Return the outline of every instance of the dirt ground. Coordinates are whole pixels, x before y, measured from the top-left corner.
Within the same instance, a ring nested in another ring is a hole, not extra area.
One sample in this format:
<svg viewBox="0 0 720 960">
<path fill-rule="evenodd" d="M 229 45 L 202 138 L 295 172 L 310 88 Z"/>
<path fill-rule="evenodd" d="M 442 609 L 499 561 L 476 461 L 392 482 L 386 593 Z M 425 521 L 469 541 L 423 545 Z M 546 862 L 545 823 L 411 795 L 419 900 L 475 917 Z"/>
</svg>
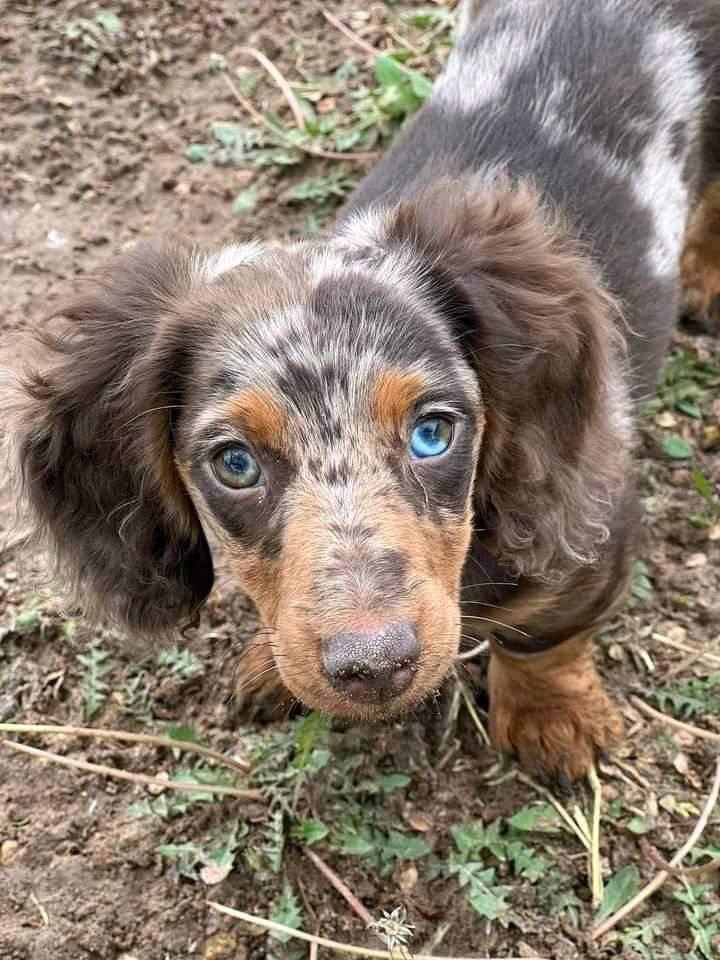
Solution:
<svg viewBox="0 0 720 960">
<path fill-rule="evenodd" d="M 376 917 L 403 904 L 415 929 L 412 951 L 484 956 L 705 958 L 720 956 L 720 898 L 713 879 L 673 880 L 599 945 L 588 940 L 593 920 L 585 851 L 574 833 L 533 820 L 545 798 L 483 747 L 465 710 L 455 722 L 451 702 L 402 724 L 367 730 L 328 730 L 286 721 L 271 729 L 241 728 L 232 696 L 233 662 L 257 623 L 248 602 L 226 582 L 216 589 L 197 630 L 180 637 L 168 657 L 62 615 L 52 597 L 35 593 L 35 558 L 19 557 L 13 546 L 12 497 L 6 490 L 0 513 L 0 721 L 84 724 L 163 733 L 168 724 L 191 726 L 207 745 L 260 763 L 252 782 L 265 787 L 274 804 L 227 799 L 183 805 L 141 787 L 55 766 L 0 748 L 0 956 L 5 960 L 246 960 L 304 957 L 303 949 L 211 911 L 207 898 L 355 944 L 382 945 L 308 860 L 302 848 L 310 843 Z M 310 85 L 343 69 L 353 90 L 372 83 L 372 60 L 325 20 L 313 0 L 121 0 L 108 9 L 90 2 L 25 3 L 6 0 L 0 20 L 0 276 L 3 294 L 0 349 L 10 352 L 12 334 L 41 319 L 72 290 L 73 281 L 143 235 L 169 231 L 208 245 L 254 237 L 279 238 L 317 228 L 337 200 L 324 186 L 338 164 L 310 158 L 296 165 L 210 162 L 187 147 L 211 143 L 212 124 L 248 123 L 223 76 L 230 71 L 256 106 L 291 124 L 284 98 L 243 45 L 262 50 L 292 83 Z M 720 359 L 717 342 L 679 332 L 668 380 L 642 429 L 638 452 L 646 531 L 632 604 L 598 644 L 598 662 L 625 715 L 629 735 L 617 756 L 603 766 L 602 862 L 606 880 L 619 874 L 636 887 L 657 872 L 648 843 L 668 860 L 692 830 L 712 780 L 717 744 L 648 720 L 630 701 L 630 695 L 720 734 L 720 442 Z M 443 7 L 436 3 L 334 4 L 332 11 L 377 50 L 424 42 Z M 171 756 L 159 748 L 66 737 L 30 741 L 74 758 L 155 775 L 178 770 Z M 694 858 L 720 857 L 720 810 L 717 806 Z M 201 873 L 202 854 L 220 838 L 229 852 L 219 873 Z M 352 95 L 339 86 L 316 103 L 317 112 L 352 109 Z M 295 197 L 293 187 L 320 176 L 320 198 Z M 431 73 L 443 56 L 443 47 L 408 62 Z M 470 824 L 475 831 L 464 873 L 456 869 Z M 590 810 L 588 793 L 581 789 L 565 805 Z M 340 175 L 356 179 L 366 167 L 348 161 Z"/>
</svg>

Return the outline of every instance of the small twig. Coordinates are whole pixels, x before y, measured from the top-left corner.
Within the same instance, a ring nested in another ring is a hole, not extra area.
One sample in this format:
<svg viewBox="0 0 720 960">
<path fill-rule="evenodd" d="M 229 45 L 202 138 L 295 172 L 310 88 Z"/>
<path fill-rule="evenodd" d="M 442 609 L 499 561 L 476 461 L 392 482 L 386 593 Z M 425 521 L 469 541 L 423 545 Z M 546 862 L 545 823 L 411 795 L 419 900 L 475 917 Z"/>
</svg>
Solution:
<svg viewBox="0 0 720 960">
<path fill-rule="evenodd" d="M 188 741 L 182 741 L 159 735 L 134 733 L 104 728 L 92 728 L 63 725 L 15 723 L 0 723 L 0 732 L 10 733 L 64 735 L 123 741 L 134 743 L 141 743 L 198 754 L 218 763 L 235 769 L 243 773 L 248 773 L 252 768 L 248 762 L 229 757 L 204 746 Z"/>
<path fill-rule="evenodd" d="M 455 658 L 456 661 L 463 661 L 471 659 L 479 655 L 487 653 L 489 649 L 489 641 L 483 641 L 470 650 L 459 654 Z"/>
<path fill-rule="evenodd" d="M 492 746 L 489 736 L 480 718 L 467 685 L 460 675 L 456 667 L 454 670 L 457 683 L 460 689 L 466 707 L 476 727 L 480 739 L 485 746 Z"/>
<path fill-rule="evenodd" d="M 660 633 L 655 632 L 651 634 L 652 639 L 657 641 L 673 649 L 693 655 L 699 654 L 699 659 L 704 660 L 715 665 L 720 666 L 720 655 L 705 650 L 694 648 L 688 644 L 683 643 L 672 639 Z"/>
<path fill-rule="evenodd" d="M 306 846 L 301 848 L 305 855 L 322 874 L 367 926 L 373 922 L 373 917 L 362 903 L 350 890 L 341 878 L 316 853 Z"/>
<path fill-rule="evenodd" d="M 315 932 L 317 933 L 320 926 L 320 922 L 314 905 L 309 895 L 302 877 L 296 876 L 296 882 L 299 890 L 306 910 L 315 928 Z"/>
<path fill-rule="evenodd" d="M 641 673 L 642 671 L 639 665 L 640 663 L 647 673 L 653 673 L 655 670 L 655 664 L 651 656 L 645 648 L 636 644 L 629 644 L 628 648 L 633 658 L 637 672 Z"/>
<path fill-rule="evenodd" d="M 422 55 L 422 51 L 419 49 L 409 41 L 397 33 L 392 27 L 386 26 L 385 29 L 387 34 L 401 47 L 409 51 L 413 54 L 418 57 Z"/>
<path fill-rule="evenodd" d="M 592 846 L 591 827 L 583 810 L 576 804 L 573 808 L 572 813 L 573 819 L 580 829 L 582 833 L 588 840 L 590 847 Z"/>
<path fill-rule="evenodd" d="M 239 51 L 253 57 L 263 67 L 276 83 L 288 103 L 298 129 L 304 132 L 306 127 L 304 113 L 294 93 L 286 79 L 272 61 L 256 48 L 246 46 L 242 46 Z"/>
<path fill-rule="evenodd" d="M 698 738 L 709 740 L 716 743 L 720 743 L 720 734 L 712 732 L 678 720 L 655 709 L 636 696 L 630 696 L 629 700 L 635 707 L 649 717 L 661 721 L 667 725 L 684 731 L 689 734 Z"/>
<path fill-rule="evenodd" d="M 383 52 L 378 50 L 359 36 L 335 16 L 327 10 L 321 7 L 320 11 L 326 20 L 340 32 L 371 57 L 376 58 L 384 55 Z M 401 71 L 409 75 L 414 72 L 399 61 L 395 59 L 394 63 Z M 412 47 L 407 46 L 413 52 L 415 52 Z"/>
<path fill-rule="evenodd" d="M 432 933 L 423 945 L 423 948 L 432 954 L 435 950 L 443 941 L 452 927 L 452 923 L 447 921 L 441 923 L 434 929 Z"/>
<path fill-rule="evenodd" d="M 245 97 L 241 93 L 227 73 L 223 72 L 221 76 L 236 100 L 251 117 L 275 136 L 281 138 L 289 145 L 311 156 L 334 160 L 343 160 L 364 163 L 377 158 L 378 152 L 356 153 L 326 151 L 312 147 L 297 141 L 281 128 L 272 123 Z"/>
<path fill-rule="evenodd" d="M 620 760 L 614 755 L 610 762 L 605 766 L 609 768 L 616 767 L 625 774 L 629 774 L 632 779 L 624 778 L 628 782 L 633 786 L 639 785 L 649 792 L 653 789 L 653 785 L 644 777 L 628 762 Z"/>
<path fill-rule="evenodd" d="M 522 782 L 530 786 L 546 799 L 554 808 L 569 828 L 578 838 L 586 850 L 590 851 L 591 843 L 591 839 L 588 833 L 586 833 L 566 809 L 554 796 L 552 792 L 540 785 L 530 777 L 522 772 L 518 771 L 516 777 Z"/>
<path fill-rule="evenodd" d="M 274 921 L 231 908 L 213 901 L 207 901 L 208 906 L 212 909 L 250 924 L 285 934 L 290 938 L 299 939 L 337 952 L 364 957 L 378 958 L 378 960 L 397 960 L 397 954 L 388 951 L 342 943 L 304 932 Z M 413 954 L 413 960 L 478 960 L 478 958 L 459 958 Z M 548 960 L 548 958 L 536 956 L 525 958 L 525 960 Z M 509 957 L 502 960 L 521 960 L 516 957 Z M 493 960 L 493 958 L 485 958 L 485 960 Z"/>
<path fill-rule="evenodd" d="M 231 796 L 247 800 L 260 801 L 264 799 L 261 791 L 252 789 L 244 789 L 224 786 L 183 783 L 117 769 L 112 767 L 91 763 L 60 755 L 5 739 L 0 739 L 0 745 L 19 752 L 43 759 L 55 764 L 139 784 L 186 792 L 200 792 Z"/>
<path fill-rule="evenodd" d="M 36 907 L 40 915 L 44 927 L 51 925 L 47 911 L 37 897 L 34 892 L 30 892 L 30 898 Z"/>
<path fill-rule="evenodd" d="M 459 684 L 455 684 L 452 688 L 450 702 L 444 720 L 444 726 L 437 752 L 440 757 L 447 757 L 447 748 L 450 741 L 454 736 L 457 726 L 457 719 L 459 714 L 460 704 L 462 697 Z M 440 769 L 439 764 L 437 769 Z"/>
<path fill-rule="evenodd" d="M 326 20 L 353 43 L 373 58 L 381 55 L 379 51 L 353 31 L 348 27 L 333 14 L 326 9 L 321 7 L 320 11 Z"/>
<path fill-rule="evenodd" d="M 720 870 L 720 859 L 715 859 L 709 862 L 691 867 L 684 868 L 680 867 L 674 867 L 663 859 L 655 847 L 651 845 L 646 837 L 640 837 L 640 846 L 644 854 L 656 867 L 674 877 L 679 877 L 690 880 L 702 878 Z"/>
<path fill-rule="evenodd" d="M 592 940 L 598 939 L 614 928 L 621 921 L 664 884 L 671 874 L 663 868 L 656 876 L 620 909 L 593 930 L 590 936 Z M 702 835 L 720 795 L 720 758 L 718 758 L 713 782 L 707 799 L 700 816 L 687 841 L 673 857 L 668 866 L 673 869 L 680 866 L 684 858 L 696 844 Z"/>
<path fill-rule="evenodd" d="M 592 823 L 591 834 L 591 847 L 589 853 L 590 881 L 593 908 L 598 909 L 602 903 L 604 894 L 602 871 L 600 856 L 600 827 L 602 796 L 602 788 L 594 765 L 588 773 L 588 779 L 593 795 Z"/>
<path fill-rule="evenodd" d="M 309 960 L 317 960 L 319 947 L 317 941 L 313 941 L 310 946 Z"/>
<path fill-rule="evenodd" d="M 440 758 L 435 768 L 436 772 L 440 772 L 453 760 L 460 749 L 460 743 L 456 739 L 453 743 Z"/>
</svg>

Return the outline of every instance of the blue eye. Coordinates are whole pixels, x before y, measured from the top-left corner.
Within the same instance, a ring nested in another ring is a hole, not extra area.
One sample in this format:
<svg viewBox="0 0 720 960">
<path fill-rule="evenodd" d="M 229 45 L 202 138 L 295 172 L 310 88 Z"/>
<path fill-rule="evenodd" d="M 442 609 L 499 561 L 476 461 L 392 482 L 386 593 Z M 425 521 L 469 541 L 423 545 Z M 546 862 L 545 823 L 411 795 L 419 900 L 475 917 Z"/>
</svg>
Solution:
<svg viewBox="0 0 720 960">
<path fill-rule="evenodd" d="M 261 470 L 256 460 L 246 449 L 236 446 L 231 446 L 223 449 L 213 458 L 213 468 L 216 476 L 224 485 L 237 489 L 242 489 L 256 486 L 261 477 Z"/>
<path fill-rule="evenodd" d="M 442 417 L 431 416 L 421 420 L 417 423 L 412 433 L 410 447 L 413 457 L 420 459 L 438 456 L 446 452 L 452 442 L 453 428 L 452 422 Z"/>
</svg>

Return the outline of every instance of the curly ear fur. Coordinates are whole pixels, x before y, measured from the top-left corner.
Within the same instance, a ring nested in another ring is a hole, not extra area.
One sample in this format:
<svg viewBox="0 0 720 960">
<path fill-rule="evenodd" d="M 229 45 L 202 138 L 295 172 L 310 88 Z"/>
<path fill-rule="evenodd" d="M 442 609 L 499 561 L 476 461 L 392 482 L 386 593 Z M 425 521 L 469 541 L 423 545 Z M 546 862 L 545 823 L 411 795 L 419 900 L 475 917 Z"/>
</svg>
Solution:
<svg viewBox="0 0 720 960">
<path fill-rule="evenodd" d="M 21 400 L 16 451 L 25 493 L 34 514 L 35 531 L 48 540 L 63 580 L 70 581 L 83 608 L 140 632 L 158 632 L 190 616 L 209 593 L 214 578 L 211 556 L 194 509 L 173 464 L 173 415 L 182 401 L 184 376 L 190 363 L 188 333 L 169 310 L 191 284 L 191 257 L 174 245 L 156 246 L 145 244 L 126 256 L 81 299 L 56 314 L 70 322 L 60 334 L 40 333 L 36 338 L 47 351 L 46 360 L 26 375 L 20 387 Z"/>
<path fill-rule="evenodd" d="M 478 376 L 488 419 L 477 472 L 476 507 L 480 526 L 487 526 L 499 558 L 511 563 L 519 574 L 542 578 L 557 577 L 579 563 L 593 562 L 599 545 L 608 538 L 615 497 L 627 481 L 629 432 L 622 364 L 624 347 L 618 307 L 603 287 L 595 270 L 558 219 L 543 212 L 533 188 L 522 184 L 513 188 L 504 180 L 480 187 L 467 182 L 437 183 L 398 205 L 385 223 L 391 240 L 421 253 L 425 289 L 453 325 Z"/>
</svg>

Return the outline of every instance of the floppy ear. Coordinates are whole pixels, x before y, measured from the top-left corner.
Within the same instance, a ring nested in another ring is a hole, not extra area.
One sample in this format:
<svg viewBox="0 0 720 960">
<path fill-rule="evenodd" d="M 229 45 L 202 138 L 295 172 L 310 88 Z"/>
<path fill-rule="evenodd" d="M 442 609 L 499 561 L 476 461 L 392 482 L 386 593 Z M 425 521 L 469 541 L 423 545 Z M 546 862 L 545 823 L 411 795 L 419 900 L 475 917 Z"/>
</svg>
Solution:
<svg viewBox="0 0 720 960">
<path fill-rule="evenodd" d="M 486 527 L 500 559 L 510 562 L 520 574 L 544 578 L 558 576 L 579 563 L 593 562 L 600 544 L 608 538 L 615 498 L 625 483 L 630 436 L 622 368 L 624 348 L 618 306 L 602 287 L 598 274 L 557 219 L 543 212 L 534 191 L 525 184 L 512 188 L 505 180 L 474 187 L 468 181 L 438 184 L 399 204 L 384 223 L 391 243 L 413 248 L 419 255 L 425 291 L 449 321 L 479 379 L 486 415 L 486 428 L 478 465 L 476 503 L 478 527 Z"/>
<path fill-rule="evenodd" d="M 160 631 L 192 615 L 211 589 L 214 573 L 209 549 L 192 504 L 177 473 L 173 458 L 173 425 L 183 401 L 184 381 L 191 361 L 192 335 L 172 313 L 172 306 L 192 285 L 192 256 L 176 246 L 144 244 L 115 264 L 87 295 L 55 315 L 68 321 L 62 333 L 37 335 L 47 353 L 42 365 L 27 375 L 21 387 L 22 407 L 17 428 L 16 453 L 37 533 L 46 535 L 63 579 L 71 581 L 82 607 L 138 631 Z"/>
</svg>

